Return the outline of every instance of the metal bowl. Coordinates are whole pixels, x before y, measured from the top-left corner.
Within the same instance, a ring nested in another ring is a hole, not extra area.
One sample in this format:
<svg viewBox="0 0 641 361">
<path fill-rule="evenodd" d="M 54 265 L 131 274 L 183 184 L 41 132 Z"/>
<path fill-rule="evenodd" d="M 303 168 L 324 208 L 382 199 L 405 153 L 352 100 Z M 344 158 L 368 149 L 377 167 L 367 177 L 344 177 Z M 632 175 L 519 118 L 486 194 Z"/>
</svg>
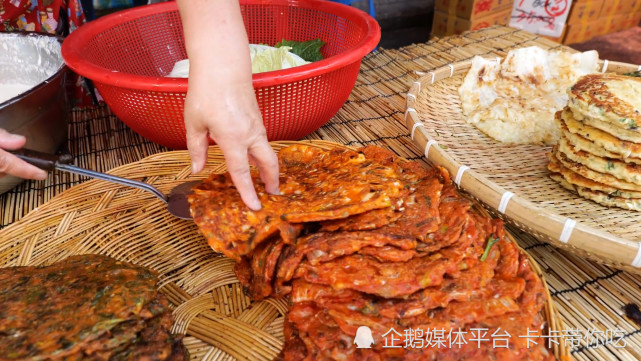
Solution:
<svg viewBox="0 0 641 361">
<path fill-rule="evenodd" d="M 25 147 L 47 153 L 54 153 L 67 138 L 67 124 L 70 113 L 70 107 L 65 84 L 68 71 L 61 54 L 61 38 L 46 34 L 7 32 L 0 32 L 0 85 L 23 84 L 30 87 L 26 91 L 0 103 L 0 127 L 12 133 L 23 135 L 28 139 Z M 11 176 L 0 177 L 0 193 L 3 193 L 20 183 L 22 179 Z"/>
</svg>

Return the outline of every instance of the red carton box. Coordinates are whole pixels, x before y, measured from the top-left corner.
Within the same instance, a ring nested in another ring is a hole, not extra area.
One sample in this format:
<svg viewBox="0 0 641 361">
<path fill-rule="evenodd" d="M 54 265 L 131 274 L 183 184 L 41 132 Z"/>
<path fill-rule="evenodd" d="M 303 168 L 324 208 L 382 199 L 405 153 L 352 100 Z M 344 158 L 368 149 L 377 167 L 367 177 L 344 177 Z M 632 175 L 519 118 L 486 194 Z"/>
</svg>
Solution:
<svg viewBox="0 0 641 361">
<path fill-rule="evenodd" d="M 448 14 L 444 12 L 437 10 L 434 13 L 434 18 L 431 36 L 445 36 L 459 34 L 469 30 L 476 30 L 489 27 L 495 25 L 507 25 L 509 22 L 511 14 L 511 8 L 507 8 L 504 10 L 490 14 L 484 17 L 471 20 L 458 17 L 452 14 Z"/>
</svg>

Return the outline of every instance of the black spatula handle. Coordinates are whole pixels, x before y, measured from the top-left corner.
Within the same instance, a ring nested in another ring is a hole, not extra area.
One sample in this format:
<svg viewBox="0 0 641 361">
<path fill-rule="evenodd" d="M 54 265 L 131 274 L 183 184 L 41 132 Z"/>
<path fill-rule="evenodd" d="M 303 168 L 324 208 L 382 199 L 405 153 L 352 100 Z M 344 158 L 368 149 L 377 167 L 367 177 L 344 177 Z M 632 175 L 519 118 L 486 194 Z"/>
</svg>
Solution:
<svg viewBox="0 0 641 361">
<path fill-rule="evenodd" d="M 10 152 L 19 158 L 41 169 L 48 171 L 52 171 L 56 168 L 56 164 L 69 164 L 73 162 L 73 158 L 70 154 L 54 155 L 28 149 L 21 149 Z"/>
</svg>

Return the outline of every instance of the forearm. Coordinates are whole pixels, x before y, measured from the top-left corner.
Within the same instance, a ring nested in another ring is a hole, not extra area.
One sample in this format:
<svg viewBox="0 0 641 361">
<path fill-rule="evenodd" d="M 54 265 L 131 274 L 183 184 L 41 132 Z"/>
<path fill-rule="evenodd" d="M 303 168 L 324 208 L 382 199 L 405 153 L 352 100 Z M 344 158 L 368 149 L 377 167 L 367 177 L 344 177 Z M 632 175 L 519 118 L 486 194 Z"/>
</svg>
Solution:
<svg viewBox="0 0 641 361">
<path fill-rule="evenodd" d="M 252 84 L 252 75 L 248 41 L 241 14 L 238 0 L 178 0 L 185 36 L 186 48 L 190 64 L 188 92 L 185 101 L 185 124 L 188 148 L 192 162 L 192 171 L 196 173 L 203 169 L 207 157 L 208 135 L 214 139 L 225 155 L 228 170 L 244 202 L 253 210 L 258 210 L 261 206 L 255 191 L 248 164 L 249 159 L 258 167 L 268 192 L 274 194 L 278 193 L 279 174 L 277 157 L 267 141 L 266 134 Z"/>
<path fill-rule="evenodd" d="M 246 85 L 251 83 L 251 64 L 248 46 L 248 41 L 241 14 L 238 0 L 177 0 L 184 29 L 187 53 L 190 61 L 190 88 L 193 80 L 191 74 L 198 74 L 198 83 L 231 84 L 242 84 Z"/>
</svg>

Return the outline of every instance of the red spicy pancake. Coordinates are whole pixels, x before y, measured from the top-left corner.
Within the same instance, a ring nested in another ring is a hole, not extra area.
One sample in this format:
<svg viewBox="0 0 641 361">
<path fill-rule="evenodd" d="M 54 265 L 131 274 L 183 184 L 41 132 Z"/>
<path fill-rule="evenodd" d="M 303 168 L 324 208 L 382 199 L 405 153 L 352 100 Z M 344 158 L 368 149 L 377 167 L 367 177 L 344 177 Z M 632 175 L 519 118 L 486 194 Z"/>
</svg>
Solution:
<svg viewBox="0 0 641 361">
<path fill-rule="evenodd" d="M 383 263 L 371 257 L 358 254 L 340 258 L 314 266 L 304 262 L 300 264 L 294 276 L 296 278 L 302 278 L 308 282 L 326 284 L 338 290 L 348 288 L 386 298 L 407 296 L 426 287 L 439 285 L 442 281 L 445 274 L 456 271 L 458 266 L 454 260 L 448 259 L 439 254 L 418 258 L 402 263 Z"/>
<path fill-rule="evenodd" d="M 298 248 L 305 254 L 309 263 L 315 265 L 323 262 L 327 262 L 339 257 L 353 254 L 359 252 L 364 248 L 369 247 L 377 248 L 387 246 L 392 246 L 397 247 L 402 250 L 411 250 L 416 248 L 417 243 L 413 238 L 396 237 L 378 233 L 368 232 L 336 232 L 332 233 L 317 233 L 310 237 L 304 245 Z"/>
<path fill-rule="evenodd" d="M 251 264 L 250 265 L 251 257 L 243 257 L 234 264 L 234 272 L 239 281 L 243 287 L 249 287 L 251 282 L 252 275 Z"/>
<path fill-rule="evenodd" d="M 402 216 L 402 212 L 397 211 L 393 206 L 370 211 L 343 219 L 321 222 L 321 231 L 325 231 L 329 232 L 336 231 L 354 231 L 373 230 L 396 221 Z"/>
<path fill-rule="evenodd" d="M 276 297 L 289 296 L 291 307 L 285 323 L 285 345 L 281 355 L 283 360 L 460 360 L 464 359 L 529 360 L 551 360 L 554 356 L 542 345 L 528 348 L 523 338 L 515 339 L 529 330 L 540 330 L 543 324 L 541 313 L 545 300 L 542 282 L 518 248 L 506 238 L 502 221 L 490 219 L 459 194 L 443 169 L 425 170 L 419 163 L 402 161 L 390 152 L 376 147 L 366 147 L 351 153 L 340 150 L 327 152 L 304 147 L 292 148 L 281 154 L 281 168 L 311 174 L 317 184 L 339 184 L 339 193 L 327 193 L 328 188 L 313 190 L 294 175 L 284 172 L 282 189 L 287 195 L 306 188 L 312 195 L 310 208 L 302 208 L 300 200 L 292 196 L 279 212 L 278 219 L 267 219 L 278 224 L 269 232 L 280 232 L 281 237 L 270 237 L 245 255 L 252 267 L 237 271 L 258 292 L 252 292 L 254 298 L 269 294 Z M 510 348 L 494 349 L 491 342 L 479 345 L 471 342 L 453 347 L 384 348 L 383 336 L 393 328 L 400 333 L 401 341 L 407 329 L 429 332 L 436 329 L 471 332 L 476 328 L 506 329 L 512 335 Z M 316 172 L 309 170 L 309 164 L 324 157 L 341 159 L 340 164 L 363 164 L 383 179 L 392 175 L 401 187 L 385 193 L 390 205 L 369 209 L 363 206 L 371 197 L 341 207 L 336 199 L 345 194 L 352 177 L 356 174 L 355 191 L 358 195 L 365 179 L 360 173 L 323 174 L 341 171 L 322 160 L 316 163 Z M 375 343 L 371 349 L 359 349 L 352 343 L 360 326 L 370 327 Z M 329 205 L 323 219 L 319 215 L 326 210 L 314 202 L 325 196 Z M 336 216 L 347 208 L 351 211 Z"/>
<path fill-rule="evenodd" d="M 306 342 L 308 353 L 320 360 L 329 360 L 338 355 L 347 360 L 374 359 L 386 360 L 395 358 L 412 360 L 431 359 L 456 360 L 479 356 L 508 360 L 552 360 L 554 356 L 541 344 L 529 347 L 524 339 L 510 339 L 512 346 L 504 350 L 495 350 L 488 344 L 441 349 L 435 348 L 402 349 L 402 353 L 379 348 L 384 342 L 381 336 L 393 328 L 402 333 L 406 329 L 418 329 L 428 332 L 435 329 L 452 330 L 460 329 L 468 334 L 476 328 L 489 328 L 491 333 L 500 329 L 514 335 L 526 335 L 527 329 L 539 330 L 542 325 L 540 313 L 545 301 L 541 281 L 532 269 L 526 256 L 521 254 L 515 245 L 503 238 L 503 229 L 500 220 L 492 223 L 492 237 L 501 237 L 495 246 L 488 248 L 487 255 L 472 268 L 456 274 L 457 278 L 444 280 L 440 288 L 427 288 L 404 299 L 384 299 L 349 289 L 337 290 L 330 286 L 313 284 L 297 279 L 293 284 L 292 299 L 295 308 L 300 304 L 302 310 L 314 310 L 315 313 L 295 313 L 290 320 L 292 327 L 300 327 L 305 331 L 300 335 Z M 353 339 L 360 326 L 369 326 L 378 345 L 370 350 L 361 350 L 345 344 L 342 339 Z M 332 334 L 312 334 L 320 318 L 326 330 L 329 324 L 332 328 Z M 513 268 L 515 254 L 517 267 L 515 273 L 505 272 Z M 306 314 L 313 318 L 304 318 Z M 475 218 L 481 217 L 473 213 Z"/>
<path fill-rule="evenodd" d="M 402 162 L 397 165 L 402 174 L 401 179 L 408 191 L 402 201 L 402 215 L 395 221 L 378 229 L 377 232 L 391 234 L 415 237 L 418 241 L 424 241 L 428 235 L 438 230 L 441 220 L 440 207 L 443 185 L 440 172 L 434 169 L 430 171 L 425 170 L 417 162 Z"/>
<path fill-rule="evenodd" d="M 251 173 L 263 209 L 255 213 L 244 205 L 228 174 L 214 174 L 193 189 L 193 193 L 188 198 L 193 218 L 212 248 L 236 260 L 250 252 L 262 241 L 277 232 L 283 222 L 298 223 L 340 219 L 372 210 L 390 207 L 393 199 L 400 197 L 403 188 L 395 168 L 382 165 L 366 157 L 363 153 L 338 148 L 327 152 L 314 147 L 303 145 L 295 145 L 283 149 L 279 152 L 280 178 L 280 195 L 267 195 L 257 171 Z"/>
<path fill-rule="evenodd" d="M 367 305 L 361 308 L 355 308 L 355 304 L 338 301 L 333 303 L 295 302 L 293 308 L 301 307 L 289 315 L 289 320 L 302 331 L 303 337 L 307 336 L 308 352 L 316 356 L 327 354 L 354 355 L 366 350 L 358 351 L 340 341 L 344 339 L 352 340 L 361 326 L 369 326 L 375 341 L 371 355 L 359 355 L 360 359 L 371 357 L 380 357 L 384 360 L 396 357 L 403 359 L 443 359 L 454 360 L 458 358 L 467 359 L 480 349 L 483 355 L 494 355 L 490 344 L 472 348 L 462 347 L 460 351 L 447 350 L 428 347 L 424 349 L 404 349 L 400 355 L 391 353 L 381 347 L 385 342 L 382 335 L 387 334 L 393 328 L 402 335 L 405 330 L 420 330 L 426 333 L 435 330 L 461 330 L 469 334 L 473 328 L 491 328 L 490 333 L 500 329 L 509 331 L 511 335 L 525 335 L 512 331 L 517 330 L 525 332 L 527 328 L 534 331 L 541 326 L 540 317 L 527 313 L 517 314 L 521 305 L 515 299 L 524 290 L 523 282 L 498 281 L 480 293 L 486 296 L 475 296 L 471 301 L 451 302 L 449 306 L 428 313 L 422 312 L 414 316 L 409 316 L 390 318 L 376 313 Z M 543 346 L 530 348 L 520 339 L 511 350 L 503 355 L 506 359 L 527 360 L 547 360 L 551 358 Z M 324 331 L 331 327 L 331 335 L 326 332 L 314 333 L 317 329 L 315 322 L 322 321 Z M 330 300 L 330 297 L 318 299 Z M 333 359 L 321 357 L 318 359 Z M 308 341 L 312 341 L 311 348 Z"/>
<path fill-rule="evenodd" d="M 375 258 L 359 253 L 334 259 L 323 263 L 313 264 L 308 261 L 300 263 L 294 274 L 294 278 L 302 278 L 309 282 L 330 285 L 336 289 L 352 289 L 386 298 L 395 297 L 403 297 L 425 288 L 440 285 L 445 274 L 454 274 L 463 268 L 468 268 L 475 264 L 483 252 L 484 238 L 479 237 L 480 233 L 474 218 L 468 217 L 464 230 L 457 235 L 458 242 L 437 252 L 410 259 L 406 262 L 382 262 Z"/>
<path fill-rule="evenodd" d="M 420 253 L 413 249 L 407 250 L 403 250 L 392 246 L 374 247 L 369 246 L 362 248 L 359 252 L 359 254 L 372 257 L 380 262 L 406 262 L 416 257 L 420 256 Z"/>
<path fill-rule="evenodd" d="M 421 241 L 425 240 L 428 235 L 438 230 L 440 218 L 439 210 L 440 198 L 440 192 L 442 185 L 439 180 L 435 178 L 421 180 L 412 186 L 411 191 L 403 202 L 402 215 L 397 220 L 375 230 L 380 233 L 404 236 L 413 237 Z"/>
<path fill-rule="evenodd" d="M 257 248 L 253 255 L 251 268 L 252 270 L 251 280 L 249 286 L 249 294 L 253 301 L 260 300 L 272 294 L 272 281 L 274 277 L 277 262 L 285 245 L 285 243 L 281 240 L 266 242 Z"/>
<path fill-rule="evenodd" d="M 367 313 L 375 314 L 390 318 L 397 318 L 417 315 L 438 307 L 446 307 L 450 302 L 468 300 L 474 297 L 481 297 L 488 292 L 493 295 L 497 294 L 492 287 L 486 287 L 494 276 L 500 255 L 500 247 L 491 247 L 486 257 L 482 262 L 473 262 L 470 258 L 466 258 L 465 267 L 462 271 L 454 271 L 451 276 L 446 276 L 441 284 L 433 287 L 427 287 L 402 299 L 388 299 L 365 295 L 350 289 L 336 290 L 330 286 L 310 283 L 297 278 L 293 283 L 292 302 L 302 302 L 313 301 L 326 308 L 331 308 L 330 304 L 335 303 L 350 309 L 366 310 Z M 480 257 L 484 250 L 476 246 L 476 253 L 473 257 Z"/>
<path fill-rule="evenodd" d="M 374 160 L 385 166 L 395 169 L 404 185 L 404 190 L 397 199 L 393 199 L 393 207 L 371 211 L 344 219 L 325 222 L 322 223 L 321 231 L 352 231 L 377 229 L 389 224 L 388 231 L 393 234 L 412 236 L 421 240 L 429 233 L 434 232 L 439 222 L 438 205 L 442 185 L 439 178 L 440 173 L 433 169 L 429 171 L 422 167 L 416 162 L 403 162 L 391 152 L 375 146 L 369 146 L 359 149 L 368 159 Z M 381 229 L 381 233 L 387 232 Z"/>
<path fill-rule="evenodd" d="M 277 242 L 272 241 L 272 242 L 267 241 L 260 244 L 253 252 L 251 256 L 251 280 L 249 284 L 249 291 L 250 297 L 254 300 L 259 300 L 268 296 L 272 290 L 271 283 L 266 283 L 263 279 L 265 276 L 266 261 L 272 248 L 276 246 Z"/>
<path fill-rule="evenodd" d="M 291 287 L 284 285 L 293 278 L 296 270 L 305 257 L 312 265 L 332 260 L 336 258 L 357 252 L 362 248 L 369 246 L 380 247 L 387 245 L 391 245 L 404 250 L 409 250 L 416 247 L 417 243 L 414 239 L 401 237 L 397 237 L 371 232 L 319 232 L 298 239 L 295 247 L 291 247 L 284 251 L 277 268 L 276 283 L 275 289 L 276 295 L 281 296 L 289 293 Z"/>
</svg>

